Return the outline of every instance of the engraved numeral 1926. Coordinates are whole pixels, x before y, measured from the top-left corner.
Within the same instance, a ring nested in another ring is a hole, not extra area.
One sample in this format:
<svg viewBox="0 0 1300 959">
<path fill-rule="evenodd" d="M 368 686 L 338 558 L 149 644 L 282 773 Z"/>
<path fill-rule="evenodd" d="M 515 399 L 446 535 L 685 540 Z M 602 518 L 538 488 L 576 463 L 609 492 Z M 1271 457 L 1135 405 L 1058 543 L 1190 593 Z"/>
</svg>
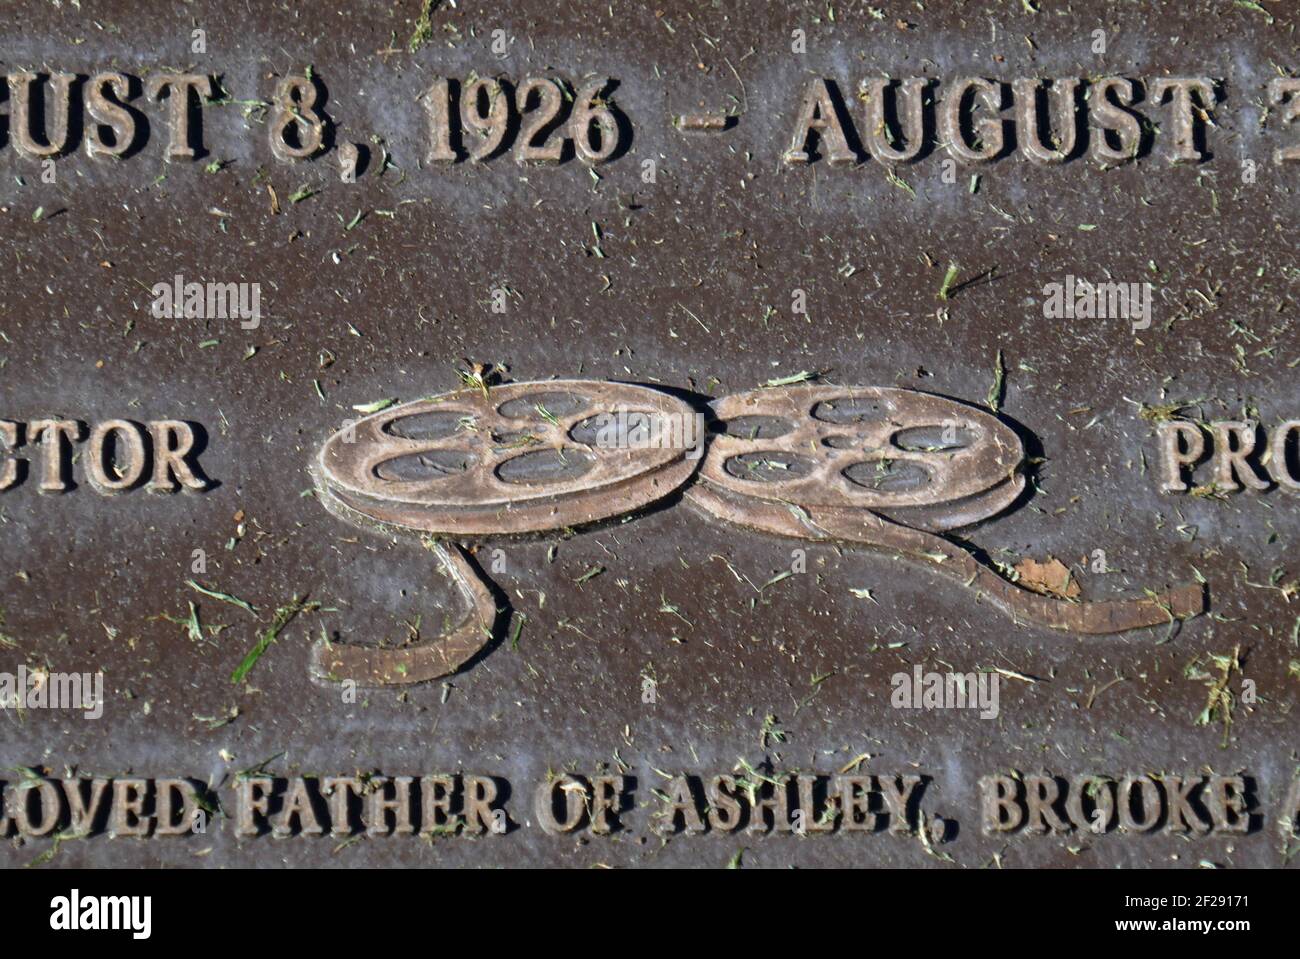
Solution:
<svg viewBox="0 0 1300 959">
<path fill-rule="evenodd" d="M 617 109 L 603 97 L 611 81 L 603 76 L 589 79 L 573 95 L 569 104 L 564 84 L 548 77 L 527 77 L 516 87 L 505 80 L 478 78 L 459 84 L 459 95 L 454 95 L 453 81 L 442 77 L 435 79 L 421 98 L 430 128 L 426 161 L 445 164 L 467 158 L 473 161 L 488 161 L 511 147 L 518 164 L 561 164 L 572 146 L 572 156 L 589 165 L 606 162 L 618 151 L 621 133 Z"/>
</svg>

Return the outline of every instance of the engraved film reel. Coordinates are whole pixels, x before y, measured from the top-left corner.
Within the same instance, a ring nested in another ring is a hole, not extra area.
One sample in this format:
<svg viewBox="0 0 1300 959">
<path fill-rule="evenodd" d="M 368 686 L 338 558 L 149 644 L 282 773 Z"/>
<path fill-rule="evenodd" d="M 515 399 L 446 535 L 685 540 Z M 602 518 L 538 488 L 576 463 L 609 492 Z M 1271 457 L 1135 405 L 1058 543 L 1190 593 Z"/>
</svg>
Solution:
<svg viewBox="0 0 1300 959">
<path fill-rule="evenodd" d="M 520 534 L 562 529 L 630 513 L 670 493 L 688 479 L 698 464 L 679 448 L 655 448 L 618 433 L 617 418 L 645 417 L 657 423 L 693 418 L 693 409 L 670 395 L 644 387 L 606 382 L 570 380 L 496 385 L 486 394 L 472 389 L 451 392 L 395 407 L 368 417 L 331 437 L 322 448 L 317 467 L 327 505 L 348 516 L 414 531 L 459 537 Z"/>
<path fill-rule="evenodd" d="M 330 511 L 350 521 L 419 534 L 457 538 L 517 535 L 564 529 L 632 513 L 673 492 L 690 478 L 700 460 L 683 447 L 654 442 L 656 437 L 682 434 L 679 424 L 695 420 L 694 409 L 669 394 L 635 385 L 579 380 L 501 384 L 484 391 L 465 389 L 430 397 L 376 413 L 331 436 L 322 448 L 314 469 L 319 496 Z M 399 648 L 334 644 L 316 647 L 316 669 L 326 677 L 379 685 L 417 682 L 452 673 L 481 650 L 491 638 L 496 611 L 492 593 L 461 548 L 430 544 L 470 604 L 470 616 L 451 633 L 431 642 Z"/>
<path fill-rule="evenodd" d="M 1167 622 L 1202 611 L 1202 589 L 1191 585 L 1139 599 L 1072 602 L 1023 590 L 982 564 L 973 554 L 935 533 L 977 523 L 1007 508 L 1023 490 L 1023 448 L 1016 434 L 994 417 L 973 407 L 933 395 L 895 388 L 808 386 L 724 396 L 713 405 L 723 432 L 713 440 L 689 499 L 708 513 L 732 523 L 789 537 L 856 543 L 923 560 L 970 587 L 1018 619 L 1053 628 L 1084 633 L 1114 633 Z"/>
<path fill-rule="evenodd" d="M 1025 481 L 1018 471 L 1024 452 L 1018 436 L 992 415 L 934 395 L 893 388 L 808 386 L 774 390 L 760 390 L 721 398 L 712 407 L 725 432 L 713 437 L 700 477 L 718 495 L 741 501 L 755 499 L 812 508 L 871 509 L 906 525 L 937 531 L 971 524 L 1001 511 L 1021 493 Z"/>
</svg>

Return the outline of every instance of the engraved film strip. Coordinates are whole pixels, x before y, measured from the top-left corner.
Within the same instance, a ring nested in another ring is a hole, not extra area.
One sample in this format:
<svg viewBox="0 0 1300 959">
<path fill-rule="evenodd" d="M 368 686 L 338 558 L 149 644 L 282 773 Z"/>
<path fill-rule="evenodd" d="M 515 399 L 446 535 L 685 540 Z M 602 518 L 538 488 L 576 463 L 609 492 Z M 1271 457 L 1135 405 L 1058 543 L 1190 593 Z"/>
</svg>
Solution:
<svg viewBox="0 0 1300 959">
<path fill-rule="evenodd" d="M 323 642 L 315 648 L 314 671 L 320 678 L 371 685 L 413 684 L 454 673 L 488 647 L 499 617 L 492 590 L 459 542 L 488 537 L 539 535 L 633 515 L 677 492 L 700 513 L 739 527 L 800 540 L 870 547 L 930 566 L 1023 623 L 1082 635 L 1119 633 L 1193 617 L 1205 609 L 1205 590 L 1193 584 L 1131 598 L 1079 602 L 1033 592 L 1007 579 L 945 533 L 975 525 L 1012 507 L 1024 492 L 1024 447 L 1013 429 L 986 411 L 937 395 L 899 388 L 811 385 L 764 389 L 721 397 L 706 412 L 661 389 L 605 381 L 555 380 L 466 388 L 390 408 L 348 426 L 327 439 L 313 468 L 318 493 L 329 511 L 351 523 L 422 537 L 451 576 L 469 608 L 457 628 L 431 641 L 396 648 Z M 695 433 L 690 426 L 708 416 L 707 429 Z"/>
</svg>

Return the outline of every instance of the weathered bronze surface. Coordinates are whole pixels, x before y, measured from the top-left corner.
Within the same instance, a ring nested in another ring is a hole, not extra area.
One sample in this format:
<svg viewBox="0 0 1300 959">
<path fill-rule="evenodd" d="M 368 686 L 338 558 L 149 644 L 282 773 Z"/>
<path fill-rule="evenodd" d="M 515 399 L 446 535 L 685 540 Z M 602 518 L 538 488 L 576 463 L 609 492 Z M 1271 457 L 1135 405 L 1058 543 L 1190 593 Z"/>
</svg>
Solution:
<svg viewBox="0 0 1300 959">
<path fill-rule="evenodd" d="M 0 21 L 0 796 L 0 865 L 392 865 L 1113 867 L 1286 866 L 1295 856 L 1300 688 L 1300 408 L 1295 225 L 1300 214 L 1300 17 L 1285 3 L 722 3 L 398 2 L 143 5 L 7 4 Z M 642 442 L 636 412 L 691 442 Z"/>
</svg>

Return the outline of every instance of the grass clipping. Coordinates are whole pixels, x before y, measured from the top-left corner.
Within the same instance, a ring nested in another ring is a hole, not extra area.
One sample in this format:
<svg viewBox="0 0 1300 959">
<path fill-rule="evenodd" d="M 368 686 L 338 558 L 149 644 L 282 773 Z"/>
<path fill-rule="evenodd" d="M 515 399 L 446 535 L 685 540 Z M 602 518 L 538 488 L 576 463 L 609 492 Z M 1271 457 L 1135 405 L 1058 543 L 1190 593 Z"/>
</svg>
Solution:
<svg viewBox="0 0 1300 959">
<path fill-rule="evenodd" d="M 271 625 L 231 674 L 231 683 L 237 685 L 243 681 L 262 656 L 277 639 L 283 631 L 300 613 L 314 611 L 320 607 L 319 602 L 308 602 L 306 595 L 294 598 L 291 603 L 278 609 Z"/>
</svg>

